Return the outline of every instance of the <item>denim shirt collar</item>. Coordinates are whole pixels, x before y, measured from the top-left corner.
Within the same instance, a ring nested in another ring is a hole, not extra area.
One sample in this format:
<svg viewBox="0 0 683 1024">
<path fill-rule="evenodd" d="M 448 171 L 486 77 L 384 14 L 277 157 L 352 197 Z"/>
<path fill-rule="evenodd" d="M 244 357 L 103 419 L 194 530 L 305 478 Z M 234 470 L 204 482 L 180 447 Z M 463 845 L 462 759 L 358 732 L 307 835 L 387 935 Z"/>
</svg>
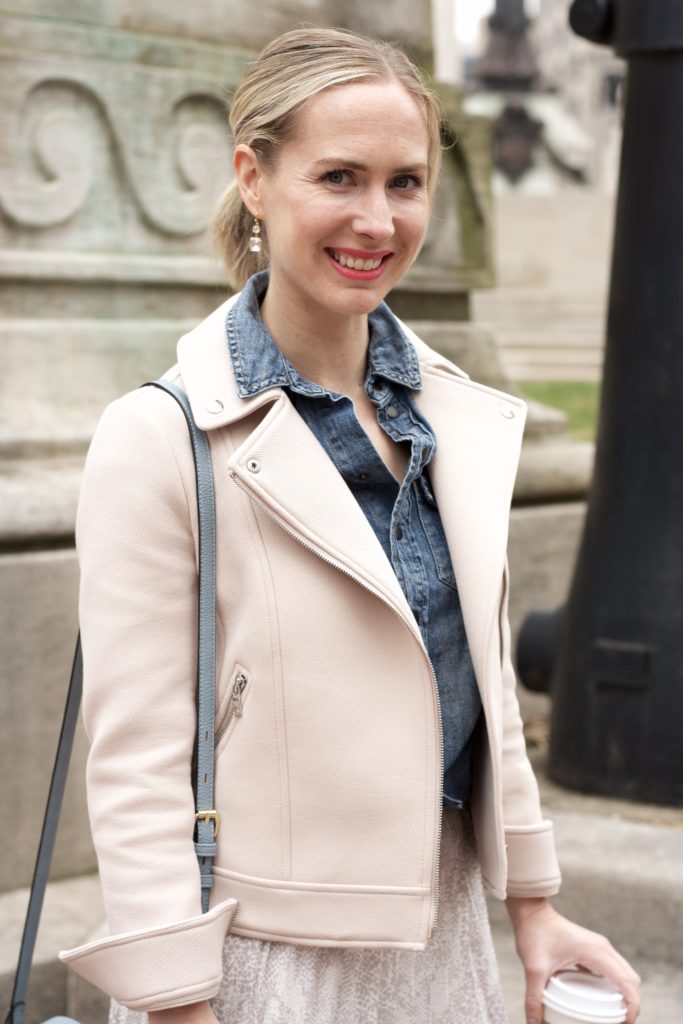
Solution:
<svg viewBox="0 0 683 1024">
<path fill-rule="evenodd" d="M 254 275 L 249 279 L 237 301 L 230 309 L 227 316 L 227 339 L 240 398 L 249 398 L 270 387 L 284 387 L 305 395 L 320 395 L 325 393 L 325 389 L 303 377 L 282 353 L 263 322 L 260 313 L 260 302 L 268 286 L 269 271 L 265 270 Z M 403 332 L 398 321 L 385 303 L 381 303 L 369 316 L 370 340 L 365 387 L 369 387 L 376 378 L 382 378 L 414 390 L 420 389 L 422 384 L 418 360 L 414 348 Z"/>
</svg>

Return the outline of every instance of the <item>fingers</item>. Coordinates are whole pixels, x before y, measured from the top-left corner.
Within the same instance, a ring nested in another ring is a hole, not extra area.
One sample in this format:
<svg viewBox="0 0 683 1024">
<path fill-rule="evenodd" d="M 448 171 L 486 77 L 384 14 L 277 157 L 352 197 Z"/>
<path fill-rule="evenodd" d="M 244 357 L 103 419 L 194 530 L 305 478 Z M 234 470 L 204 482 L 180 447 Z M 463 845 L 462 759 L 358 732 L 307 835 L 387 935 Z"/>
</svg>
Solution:
<svg viewBox="0 0 683 1024">
<path fill-rule="evenodd" d="M 543 1012 L 542 995 L 547 979 L 544 971 L 538 967 L 531 967 L 525 970 L 526 990 L 524 1007 L 525 1011 L 525 1017 L 527 1024 L 540 1024 L 543 1019 Z"/>
<path fill-rule="evenodd" d="M 601 974 L 613 983 L 622 993 L 627 1009 L 627 1024 L 634 1024 L 640 1010 L 641 1000 L 640 990 L 641 979 L 631 966 L 611 945 L 608 940 L 601 937 L 602 941 L 595 944 L 590 956 L 585 956 L 582 960 L 581 965 L 594 973 Z"/>
<path fill-rule="evenodd" d="M 539 1024 L 543 1019 L 542 994 L 549 977 L 560 970 L 577 965 L 607 978 L 622 992 L 627 1009 L 627 1024 L 635 1024 L 640 1007 L 640 979 L 634 970 L 605 937 L 575 924 L 560 915 L 549 906 L 532 915 L 511 915 L 515 929 L 516 947 L 525 967 L 526 985 L 525 1010 L 527 1023 Z"/>
</svg>

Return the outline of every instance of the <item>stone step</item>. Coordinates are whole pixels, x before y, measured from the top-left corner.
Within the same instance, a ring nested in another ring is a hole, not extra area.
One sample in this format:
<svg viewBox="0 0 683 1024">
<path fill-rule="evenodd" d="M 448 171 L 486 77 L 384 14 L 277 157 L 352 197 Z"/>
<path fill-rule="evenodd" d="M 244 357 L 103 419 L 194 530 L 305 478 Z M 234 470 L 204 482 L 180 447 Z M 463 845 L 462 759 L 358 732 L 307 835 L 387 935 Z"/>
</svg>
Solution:
<svg viewBox="0 0 683 1024">
<path fill-rule="evenodd" d="M 509 358 L 512 352 L 531 359 L 540 355 L 555 358 L 560 361 L 574 358 L 583 359 L 590 358 L 602 362 L 603 345 L 602 336 L 598 334 L 572 332 L 561 326 L 551 330 L 545 329 L 537 334 L 533 333 L 526 327 L 514 332 L 503 329 L 498 330 L 496 337 L 503 350 L 503 354 Z"/>
<path fill-rule="evenodd" d="M 38 1024 L 53 1015 L 65 1012 L 68 1006 L 83 1009 L 83 1014 L 75 1017 L 83 1024 L 105 1024 L 108 1001 L 101 993 L 72 976 L 56 957 L 59 950 L 80 944 L 98 928 L 103 918 L 103 908 L 98 877 L 94 874 L 52 882 L 48 885 L 37 939 L 26 1009 L 25 1024 Z M 0 895 L 0 1008 L 3 1016 L 9 1006 L 29 893 L 29 889 L 23 888 Z"/>
<path fill-rule="evenodd" d="M 602 378 L 601 371 L 596 367 L 576 365 L 563 366 L 542 364 L 534 366 L 523 363 L 514 368 L 508 369 L 510 379 L 519 382 L 564 382 L 599 383 Z"/>
<path fill-rule="evenodd" d="M 473 307 L 476 312 L 476 319 L 487 320 L 489 313 L 498 320 L 507 313 L 523 311 L 532 315 L 541 315 L 561 313 L 566 316 L 579 318 L 597 316 L 602 316 L 606 307 L 606 296 L 600 293 L 589 293 L 581 291 L 564 291 L 553 288 L 497 288 L 490 290 L 474 291 L 471 296 Z"/>
<path fill-rule="evenodd" d="M 544 347 L 540 349 L 501 347 L 501 362 L 511 380 L 518 382 L 538 380 L 556 381 L 579 381 L 600 382 L 602 375 L 603 353 L 596 347 L 589 349 L 581 347 L 571 347 L 571 343 L 567 342 L 568 347 L 555 349 Z"/>
<path fill-rule="evenodd" d="M 594 349 L 568 347 L 555 349 L 546 347 L 518 349 L 513 351 L 503 350 L 502 358 L 504 363 L 507 367 L 517 367 L 521 365 L 539 366 L 546 365 L 554 367 L 571 369 L 573 367 L 585 366 L 600 369 L 602 365 L 602 352 Z"/>
<path fill-rule="evenodd" d="M 606 301 L 603 295 L 565 292 L 547 289 L 495 289 L 489 292 L 479 292 L 472 295 L 473 320 L 490 325 L 495 334 L 504 368 L 513 380 L 577 380 L 598 381 L 601 376 L 605 335 Z"/>
<path fill-rule="evenodd" d="M 530 355 L 525 351 L 510 349 L 502 349 L 501 361 L 510 379 L 515 382 L 542 380 L 547 381 L 556 381 L 599 382 L 602 377 L 602 352 L 584 354 L 574 353 L 561 359 L 554 351 L 544 351 Z"/>
</svg>

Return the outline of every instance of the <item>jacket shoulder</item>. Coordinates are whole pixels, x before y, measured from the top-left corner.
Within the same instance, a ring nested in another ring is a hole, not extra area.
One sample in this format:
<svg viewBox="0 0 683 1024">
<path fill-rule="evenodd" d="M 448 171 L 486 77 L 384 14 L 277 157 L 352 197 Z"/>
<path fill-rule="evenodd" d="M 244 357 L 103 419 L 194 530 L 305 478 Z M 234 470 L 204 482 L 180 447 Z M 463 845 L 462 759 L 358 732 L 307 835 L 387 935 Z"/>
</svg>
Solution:
<svg viewBox="0 0 683 1024">
<path fill-rule="evenodd" d="M 525 400 L 518 394 L 510 393 L 472 379 L 468 373 L 445 356 L 425 343 L 416 333 L 403 322 L 399 321 L 402 329 L 415 348 L 419 361 L 421 372 L 432 373 L 441 378 L 449 378 L 479 392 L 512 404 L 525 411 L 527 407 Z"/>
<path fill-rule="evenodd" d="M 135 431 L 145 424 L 154 431 L 162 430 L 176 423 L 180 410 L 176 402 L 160 388 L 151 386 L 155 381 L 149 381 L 110 401 L 103 410 L 96 431 L 96 435 L 109 428 L 124 432 Z M 180 387 L 183 385 L 177 363 L 164 372 L 158 379 L 173 383 Z"/>
</svg>

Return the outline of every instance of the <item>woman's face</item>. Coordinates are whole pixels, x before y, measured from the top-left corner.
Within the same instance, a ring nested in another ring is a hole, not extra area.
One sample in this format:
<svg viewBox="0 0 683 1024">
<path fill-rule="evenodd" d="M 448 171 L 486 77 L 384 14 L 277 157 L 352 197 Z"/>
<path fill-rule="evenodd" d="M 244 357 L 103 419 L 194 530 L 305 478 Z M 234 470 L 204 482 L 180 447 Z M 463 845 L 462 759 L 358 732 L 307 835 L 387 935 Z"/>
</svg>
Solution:
<svg viewBox="0 0 683 1024">
<path fill-rule="evenodd" d="M 288 304 L 290 312 L 357 315 L 371 312 L 413 263 L 423 239 L 429 217 L 428 176 L 428 136 L 421 110 L 407 91 L 396 82 L 359 82 L 331 89 L 315 96 L 301 108 L 293 138 L 279 148 L 274 168 L 256 172 L 257 208 L 266 226 L 271 266 L 270 291 Z"/>
</svg>

